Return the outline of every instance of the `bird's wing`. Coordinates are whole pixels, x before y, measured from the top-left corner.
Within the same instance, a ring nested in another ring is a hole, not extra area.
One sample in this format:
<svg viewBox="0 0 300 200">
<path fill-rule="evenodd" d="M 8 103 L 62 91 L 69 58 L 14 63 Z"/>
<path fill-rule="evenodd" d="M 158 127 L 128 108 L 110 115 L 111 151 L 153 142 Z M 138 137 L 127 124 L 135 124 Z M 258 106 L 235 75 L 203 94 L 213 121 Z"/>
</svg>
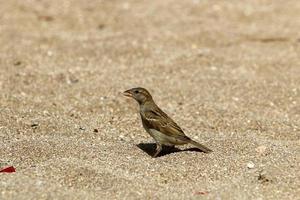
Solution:
<svg viewBox="0 0 300 200">
<path fill-rule="evenodd" d="M 144 119 L 149 128 L 155 129 L 166 135 L 170 136 L 183 140 L 189 140 L 189 138 L 185 135 L 183 131 L 167 114 L 163 112 L 160 108 L 156 107 L 155 109 L 152 109 L 148 111 L 145 111 L 142 116 Z"/>
</svg>

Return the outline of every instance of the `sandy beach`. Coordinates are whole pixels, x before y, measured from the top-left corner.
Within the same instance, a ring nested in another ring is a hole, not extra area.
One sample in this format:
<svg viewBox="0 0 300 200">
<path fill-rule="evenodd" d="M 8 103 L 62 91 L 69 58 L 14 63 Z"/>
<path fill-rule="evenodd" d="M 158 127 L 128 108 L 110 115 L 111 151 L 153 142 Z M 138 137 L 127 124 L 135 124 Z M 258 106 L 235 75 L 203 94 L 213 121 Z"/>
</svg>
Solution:
<svg viewBox="0 0 300 200">
<path fill-rule="evenodd" d="M 192 0 L 184 1 L 168 0 L 92 1 L 0 0 L 0 167 L 15 166 L 16 173 L 0 173 L 0 199 L 145 199 L 292 199 L 300 199 L 300 2 L 296 0 L 256 0 L 250 1 Z M 152 158 L 155 147 L 154 140 L 143 130 L 136 102 L 123 96 L 122 91 L 137 86 L 145 87 L 151 92 L 157 104 L 176 121 L 188 136 L 212 149 L 213 153 L 207 154 L 197 151 L 190 145 L 179 146 L 175 149 L 166 148 L 159 158 Z"/>
</svg>

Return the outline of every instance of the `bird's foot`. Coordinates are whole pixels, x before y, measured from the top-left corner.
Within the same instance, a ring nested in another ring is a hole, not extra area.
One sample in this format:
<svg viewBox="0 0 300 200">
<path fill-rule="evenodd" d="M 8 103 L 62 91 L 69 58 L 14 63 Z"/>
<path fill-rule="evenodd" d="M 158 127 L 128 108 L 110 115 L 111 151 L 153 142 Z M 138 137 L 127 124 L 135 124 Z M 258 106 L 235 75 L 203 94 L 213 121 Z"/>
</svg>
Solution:
<svg viewBox="0 0 300 200">
<path fill-rule="evenodd" d="M 153 154 L 153 158 L 156 158 L 162 150 L 162 145 L 161 144 L 157 144 L 156 149 L 156 151 L 154 155 Z"/>
</svg>

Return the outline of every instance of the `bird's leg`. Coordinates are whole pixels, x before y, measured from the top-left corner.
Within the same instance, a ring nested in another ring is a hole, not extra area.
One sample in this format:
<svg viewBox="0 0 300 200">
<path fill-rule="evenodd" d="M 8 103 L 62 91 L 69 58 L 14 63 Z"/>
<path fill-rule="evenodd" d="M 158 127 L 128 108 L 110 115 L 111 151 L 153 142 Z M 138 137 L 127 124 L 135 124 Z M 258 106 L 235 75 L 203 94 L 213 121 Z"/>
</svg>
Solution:
<svg viewBox="0 0 300 200">
<path fill-rule="evenodd" d="M 157 143 L 156 146 L 156 151 L 154 155 L 153 156 L 154 158 L 158 156 L 158 155 L 161 151 L 162 149 L 162 145 L 159 143 Z"/>
</svg>

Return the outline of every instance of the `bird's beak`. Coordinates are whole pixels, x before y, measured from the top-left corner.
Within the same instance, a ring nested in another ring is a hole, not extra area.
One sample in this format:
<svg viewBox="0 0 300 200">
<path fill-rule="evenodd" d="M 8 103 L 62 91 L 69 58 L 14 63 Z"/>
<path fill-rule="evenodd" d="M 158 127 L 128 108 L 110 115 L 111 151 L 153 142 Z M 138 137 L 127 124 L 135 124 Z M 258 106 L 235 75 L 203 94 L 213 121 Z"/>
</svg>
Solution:
<svg viewBox="0 0 300 200">
<path fill-rule="evenodd" d="M 123 92 L 123 95 L 129 97 L 133 97 L 133 96 L 130 90 L 127 90 Z"/>
</svg>

